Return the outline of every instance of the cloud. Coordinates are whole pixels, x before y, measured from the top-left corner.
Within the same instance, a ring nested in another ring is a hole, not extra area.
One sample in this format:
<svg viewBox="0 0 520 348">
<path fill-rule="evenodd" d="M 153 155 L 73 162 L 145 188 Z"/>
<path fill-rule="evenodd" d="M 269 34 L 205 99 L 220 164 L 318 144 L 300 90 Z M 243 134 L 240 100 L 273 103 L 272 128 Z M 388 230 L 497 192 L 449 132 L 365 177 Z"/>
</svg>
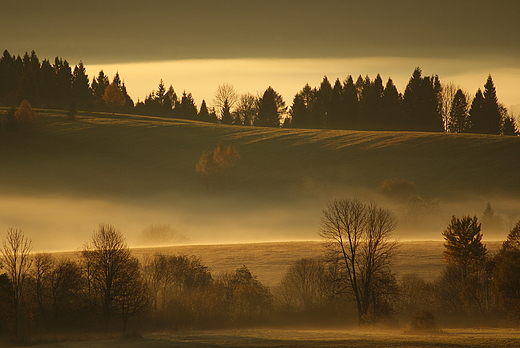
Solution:
<svg viewBox="0 0 520 348">
<path fill-rule="evenodd" d="M 520 24 L 516 17 L 520 4 L 512 1 L 455 1 L 441 0 L 430 2 L 406 0 L 395 1 L 371 0 L 361 2 L 324 0 L 319 2 L 309 0 L 276 1 L 272 0 L 252 1 L 230 0 L 217 1 L 203 0 L 182 1 L 176 0 L 120 0 L 79 2 L 75 0 L 24 1 L 4 0 L 0 17 L 0 30 L 10 35 L 3 35 L 3 44 L 11 53 L 20 54 L 34 49 L 41 56 L 49 58 L 59 55 L 74 63 L 81 58 L 86 64 L 187 59 L 230 58 L 301 58 L 395 56 L 448 58 L 489 57 L 518 57 L 520 52 L 519 40 Z"/>
</svg>

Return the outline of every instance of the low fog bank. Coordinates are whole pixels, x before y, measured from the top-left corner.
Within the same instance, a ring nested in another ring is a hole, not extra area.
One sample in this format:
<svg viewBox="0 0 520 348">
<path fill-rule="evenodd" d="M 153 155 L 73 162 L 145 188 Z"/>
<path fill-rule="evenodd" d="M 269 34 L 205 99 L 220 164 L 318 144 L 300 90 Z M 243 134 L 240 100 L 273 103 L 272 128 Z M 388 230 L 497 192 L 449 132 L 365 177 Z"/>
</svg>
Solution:
<svg viewBox="0 0 520 348">
<path fill-rule="evenodd" d="M 236 193 L 211 193 L 192 197 L 168 192 L 159 196 L 131 200 L 113 199 L 93 199 L 58 196 L 31 197 L 18 195 L 2 196 L 0 202 L 0 231 L 5 231 L 9 228 L 21 228 L 33 241 L 33 251 L 60 251 L 80 249 L 101 223 L 110 223 L 122 232 L 132 247 L 172 244 L 216 244 L 279 241 L 319 240 L 318 232 L 322 211 L 330 200 L 337 198 L 358 198 L 367 202 L 371 201 L 394 212 L 398 218 L 398 227 L 393 235 L 399 240 L 442 240 L 442 232 L 450 222 L 452 216 L 476 215 L 483 223 L 484 240 L 504 240 L 509 230 L 520 218 L 520 200 L 495 197 L 474 197 L 470 199 L 445 201 L 433 198 L 429 199 L 427 204 L 411 204 L 394 200 L 382 195 L 375 190 L 355 189 L 343 189 L 338 191 L 301 193 L 293 195 L 280 193 L 278 197 L 254 197 Z M 159 227 L 169 233 L 169 240 L 143 243 L 143 231 Z M 484 213 L 489 202 L 493 212 L 493 221 L 485 220 Z"/>
</svg>

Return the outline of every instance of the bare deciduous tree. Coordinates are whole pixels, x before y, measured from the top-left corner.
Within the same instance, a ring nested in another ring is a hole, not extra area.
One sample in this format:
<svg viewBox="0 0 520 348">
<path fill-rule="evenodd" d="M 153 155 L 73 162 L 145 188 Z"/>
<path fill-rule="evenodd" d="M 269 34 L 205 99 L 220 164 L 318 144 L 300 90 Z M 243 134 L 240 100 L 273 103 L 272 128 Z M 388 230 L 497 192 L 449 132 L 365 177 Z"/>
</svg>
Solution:
<svg viewBox="0 0 520 348">
<path fill-rule="evenodd" d="M 222 111 L 226 103 L 231 111 L 237 103 L 239 98 L 237 93 L 233 85 L 225 83 L 218 86 L 213 99 L 213 105 L 216 110 Z"/>
<path fill-rule="evenodd" d="M 280 286 L 280 299 L 285 307 L 299 311 L 308 312 L 314 309 L 324 302 L 325 290 L 326 275 L 324 263 L 314 259 L 306 258 L 302 258 L 293 265 L 289 267 L 281 281 Z"/>
<path fill-rule="evenodd" d="M 86 292 L 87 298 L 95 310 L 100 314 L 105 333 L 108 329 L 109 320 L 115 315 L 114 309 L 116 296 L 120 296 L 121 287 L 115 285 L 123 283 L 128 275 L 125 271 L 132 260 L 130 250 L 121 232 L 108 224 L 100 224 L 98 231 L 94 232 L 90 243 L 85 244 L 81 254 L 84 267 L 84 271 L 87 283 Z"/>
<path fill-rule="evenodd" d="M 11 299 L 14 312 L 14 319 L 13 328 L 16 339 L 19 339 L 19 324 L 21 313 L 21 309 L 24 298 L 24 290 L 31 266 L 32 262 L 29 257 L 30 252 L 32 248 L 32 242 L 23 233 L 21 229 L 15 229 L 8 229 L 6 238 L 3 242 L 2 255 L 2 262 L 11 283 L 12 290 L 11 295 Z"/>
<path fill-rule="evenodd" d="M 342 265 L 344 272 L 344 280 L 356 300 L 359 326 L 369 322 L 377 313 L 380 309 L 379 307 L 395 286 L 395 280 L 390 269 L 391 261 L 396 252 L 397 243 L 390 240 L 391 235 L 396 226 L 396 219 L 390 211 L 378 207 L 374 204 L 365 205 L 358 200 L 341 199 L 330 202 L 324 212 L 319 234 L 326 242 L 327 249 L 330 253 L 331 261 L 338 262 Z"/>
</svg>

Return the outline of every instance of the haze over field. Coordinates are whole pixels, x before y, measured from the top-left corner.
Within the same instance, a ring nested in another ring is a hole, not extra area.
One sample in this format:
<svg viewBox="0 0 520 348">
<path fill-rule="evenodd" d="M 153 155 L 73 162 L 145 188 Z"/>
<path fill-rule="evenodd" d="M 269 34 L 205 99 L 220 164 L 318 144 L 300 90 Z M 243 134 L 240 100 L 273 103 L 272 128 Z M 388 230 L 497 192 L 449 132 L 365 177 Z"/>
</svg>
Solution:
<svg viewBox="0 0 520 348">
<path fill-rule="evenodd" d="M 77 122 L 66 122 L 64 113 L 40 112 L 36 129 L 29 135 L 13 135 L 3 138 L 0 154 L 3 165 L 0 171 L 0 182 L 9 184 L 0 186 L 0 228 L 19 227 L 34 240 L 34 250 L 54 251 L 79 249 L 100 223 L 111 223 L 122 231 L 132 245 L 137 245 L 138 234 L 150 224 L 167 224 L 194 244 L 296 240 L 319 240 L 317 233 L 322 212 L 329 200 L 344 197 L 357 197 L 387 206 L 400 216 L 396 237 L 404 240 L 439 240 L 452 215 L 481 215 L 488 201 L 502 219 L 500 230 L 484 230 L 485 239 L 502 240 L 518 218 L 520 190 L 516 180 L 520 164 L 516 159 L 520 145 L 519 138 L 468 134 L 367 132 L 283 129 L 231 126 L 147 116 L 79 113 Z M 219 141 L 235 145 L 241 157 L 225 181 L 209 188 L 194 169 L 203 151 L 212 150 Z M 431 197 L 432 208 L 423 211 L 416 206 L 404 206 L 380 195 L 378 188 L 384 180 L 396 177 L 414 182 L 420 197 Z"/>
</svg>

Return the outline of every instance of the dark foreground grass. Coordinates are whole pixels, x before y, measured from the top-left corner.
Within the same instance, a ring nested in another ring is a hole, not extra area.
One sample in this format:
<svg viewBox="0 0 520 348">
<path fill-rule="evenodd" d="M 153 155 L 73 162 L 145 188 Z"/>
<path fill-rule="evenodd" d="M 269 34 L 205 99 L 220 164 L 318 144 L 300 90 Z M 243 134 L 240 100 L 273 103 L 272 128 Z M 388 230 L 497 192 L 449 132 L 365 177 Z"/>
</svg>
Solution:
<svg viewBox="0 0 520 348">
<path fill-rule="evenodd" d="M 244 330 L 203 331 L 178 333 L 159 333 L 144 335 L 143 339 L 132 340 L 112 339 L 105 339 L 85 341 L 64 341 L 57 343 L 37 345 L 41 347 L 86 348 L 103 347 L 248 347 L 252 348 L 269 347 L 289 348 L 296 347 L 359 347 L 391 347 L 395 348 L 436 347 L 453 347 L 508 348 L 520 346 L 520 331 L 505 329 L 483 329 L 447 330 L 440 334 L 424 335 L 416 335 L 406 334 L 401 330 L 388 331 L 384 330 L 309 330 L 252 329 Z"/>
</svg>

